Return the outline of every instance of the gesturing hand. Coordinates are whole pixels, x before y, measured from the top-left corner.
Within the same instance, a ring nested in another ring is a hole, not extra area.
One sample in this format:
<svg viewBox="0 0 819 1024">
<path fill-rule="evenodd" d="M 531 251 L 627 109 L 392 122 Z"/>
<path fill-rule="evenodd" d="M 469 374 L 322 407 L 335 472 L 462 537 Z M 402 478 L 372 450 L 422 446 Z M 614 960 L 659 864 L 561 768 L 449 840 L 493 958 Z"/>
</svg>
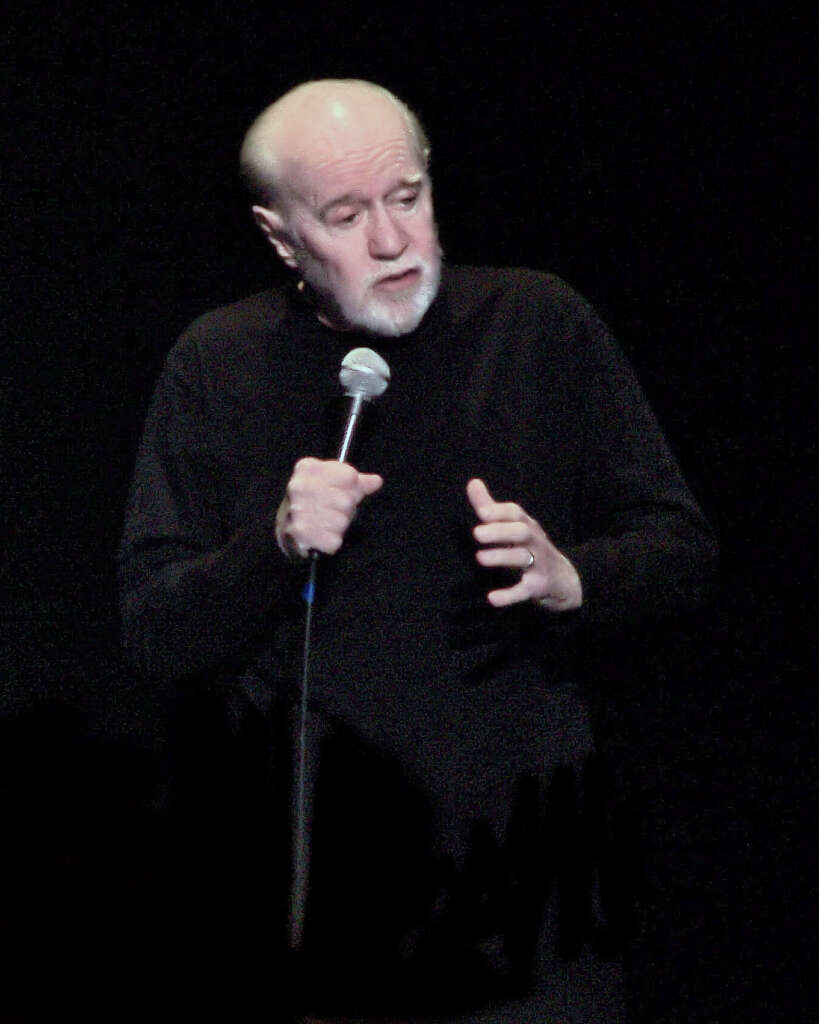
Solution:
<svg viewBox="0 0 819 1024">
<path fill-rule="evenodd" d="M 471 479 L 467 485 L 467 496 L 480 522 L 473 530 L 474 539 L 482 546 L 476 552 L 476 559 L 481 566 L 507 568 L 521 573 L 519 580 L 508 587 L 490 591 L 487 595 L 488 602 L 498 608 L 531 599 L 550 611 L 576 610 L 582 603 L 582 586 L 576 570 L 569 560 L 556 548 L 540 525 L 515 502 L 496 502 L 481 479 Z"/>
<path fill-rule="evenodd" d="M 308 457 L 299 460 L 287 485 L 285 496 L 276 515 L 276 538 L 283 551 L 306 557 L 311 550 L 331 555 L 338 551 L 359 504 L 367 496 L 379 490 L 383 483 L 383 478 L 377 474 L 360 473 L 351 465 L 333 460 L 324 460 Z"/>
</svg>

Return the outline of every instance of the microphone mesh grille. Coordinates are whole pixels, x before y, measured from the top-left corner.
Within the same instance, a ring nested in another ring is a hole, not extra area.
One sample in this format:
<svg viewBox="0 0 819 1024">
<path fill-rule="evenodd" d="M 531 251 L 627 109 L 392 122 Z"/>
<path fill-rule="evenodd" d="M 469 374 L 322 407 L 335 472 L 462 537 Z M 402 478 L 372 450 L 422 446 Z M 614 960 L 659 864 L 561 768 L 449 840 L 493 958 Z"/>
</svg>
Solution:
<svg viewBox="0 0 819 1024">
<path fill-rule="evenodd" d="M 351 350 L 342 360 L 339 379 L 346 395 L 361 395 L 366 399 L 376 398 L 383 394 L 387 387 L 390 379 L 390 370 L 384 359 L 371 349 L 362 347 Z"/>
</svg>

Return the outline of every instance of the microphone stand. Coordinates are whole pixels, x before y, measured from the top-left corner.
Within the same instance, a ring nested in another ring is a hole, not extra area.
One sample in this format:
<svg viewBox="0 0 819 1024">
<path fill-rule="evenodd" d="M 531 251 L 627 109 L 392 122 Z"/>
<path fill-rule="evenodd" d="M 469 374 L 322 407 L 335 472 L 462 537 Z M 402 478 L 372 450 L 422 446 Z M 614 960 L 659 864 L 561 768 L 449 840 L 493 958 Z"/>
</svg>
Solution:
<svg viewBox="0 0 819 1024">
<path fill-rule="evenodd" d="M 313 779 L 308 779 L 308 759 L 307 754 L 308 738 L 307 719 L 309 692 L 309 664 L 311 631 L 319 552 L 311 551 L 309 575 L 303 591 L 306 607 L 302 673 L 297 731 L 295 802 L 295 820 L 292 850 L 292 866 L 289 941 L 291 950 L 297 951 L 301 948 L 303 940 L 311 849 L 308 820 L 308 812 L 312 810 Z M 345 462 L 366 398 L 362 390 L 350 394 L 351 402 L 345 430 L 337 458 L 339 462 Z"/>
</svg>

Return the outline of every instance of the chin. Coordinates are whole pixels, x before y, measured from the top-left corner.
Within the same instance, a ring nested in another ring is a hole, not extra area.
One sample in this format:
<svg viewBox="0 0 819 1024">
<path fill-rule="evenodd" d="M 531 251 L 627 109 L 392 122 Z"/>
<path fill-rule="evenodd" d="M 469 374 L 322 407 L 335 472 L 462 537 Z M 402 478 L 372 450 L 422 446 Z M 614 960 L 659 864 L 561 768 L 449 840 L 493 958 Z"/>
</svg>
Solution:
<svg viewBox="0 0 819 1024">
<path fill-rule="evenodd" d="M 413 311 L 368 310 L 361 313 L 350 323 L 353 328 L 371 334 L 379 336 L 395 337 L 412 332 L 419 325 L 427 309 L 420 311 Z"/>
<path fill-rule="evenodd" d="M 397 337 L 414 331 L 420 324 L 437 294 L 440 281 L 440 270 L 428 273 L 412 295 L 395 301 L 387 299 L 373 299 L 368 303 L 364 303 L 346 320 L 354 329 L 361 330 L 374 335 L 389 337 Z"/>
</svg>

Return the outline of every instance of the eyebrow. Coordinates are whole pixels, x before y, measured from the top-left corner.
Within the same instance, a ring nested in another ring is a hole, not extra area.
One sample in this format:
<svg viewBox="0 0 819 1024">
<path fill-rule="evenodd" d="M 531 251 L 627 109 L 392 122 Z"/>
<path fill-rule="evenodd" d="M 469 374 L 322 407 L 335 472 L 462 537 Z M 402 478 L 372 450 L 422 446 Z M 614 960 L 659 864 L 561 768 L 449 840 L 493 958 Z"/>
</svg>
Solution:
<svg viewBox="0 0 819 1024">
<path fill-rule="evenodd" d="M 353 191 L 332 199 L 323 205 L 318 211 L 319 218 L 324 218 L 335 208 L 340 206 L 357 204 L 364 201 L 358 192 Z M 423 184 L 424 176 L 421 172 L 401 179 L 399 183 L 389 191 L 388 196 L 404 188 L 412 188 Z"/>
</svg>

